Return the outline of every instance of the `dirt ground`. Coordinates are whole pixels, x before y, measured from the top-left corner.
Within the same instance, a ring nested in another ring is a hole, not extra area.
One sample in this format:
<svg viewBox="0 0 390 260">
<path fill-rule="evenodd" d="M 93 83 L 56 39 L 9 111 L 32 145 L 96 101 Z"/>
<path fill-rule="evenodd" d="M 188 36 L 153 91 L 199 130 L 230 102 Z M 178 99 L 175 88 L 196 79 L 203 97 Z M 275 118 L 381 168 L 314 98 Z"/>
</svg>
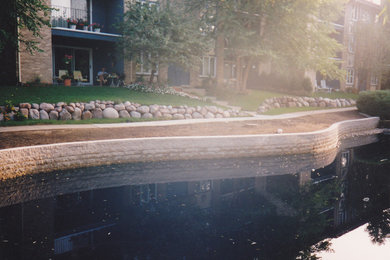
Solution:
<svg viewBox="0 0 390 260">
<path fill-rule="evenodd" d="M 227 135 L 258 134 L 269 134 L 276 133 L 277 129 L 283 129 L 283 133 L 290 133 L 309 132 L 323 129 L 328 127 L 333 123 L 346 120 L 364 118 L 356 111 L 349 111 L 345 112 L 339 112 L 318 114 L 289 119 L 267 120 L 256 120 L 232 122 L 226 122 L 204 123 L 183 125 L 165 126 L 134 126 L 115 128 L 72 129 L 52 130 L 43 130 L 8 132 L 0 132 L 0 149 L 15 147 L 78 141 L 111 139 L 153 137 L 180 136 L 204 136 Z"/>
</svg>

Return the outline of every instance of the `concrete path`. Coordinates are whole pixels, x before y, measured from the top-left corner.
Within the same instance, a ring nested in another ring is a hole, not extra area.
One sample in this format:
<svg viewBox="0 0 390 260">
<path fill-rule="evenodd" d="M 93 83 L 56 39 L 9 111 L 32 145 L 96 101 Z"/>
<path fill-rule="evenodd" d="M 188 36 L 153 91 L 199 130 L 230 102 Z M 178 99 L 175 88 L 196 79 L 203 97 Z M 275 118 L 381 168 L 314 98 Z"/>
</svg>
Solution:
<svg viewBox="0 0 390 260">
<path fill-rule="evenodd" d="M 134 127 L 145 126 L 168 126 L 177 125 L 196 124 L 200 123 L 221 122 L 230 122 L 264 120 L 269 120 L 286 119 L 299 117 L 309 115 L 340 112 L 353 111 L 358 109 L 355 107 L 350 107 L 348 108 L 331 109 L 308 111 L 300 112 L 278 115 L 256 115 L 252 117 L 244 117 L 204 119 L 171 120 L 127 123 L 96 124 L 87 124 L 55 125 L 38 125 L 22 126 L 0 127 L 0 132 L 32 131 L 41 130 L 49 130 L 72 129 L 85 129 L 108 128 Z"/>
</svg>

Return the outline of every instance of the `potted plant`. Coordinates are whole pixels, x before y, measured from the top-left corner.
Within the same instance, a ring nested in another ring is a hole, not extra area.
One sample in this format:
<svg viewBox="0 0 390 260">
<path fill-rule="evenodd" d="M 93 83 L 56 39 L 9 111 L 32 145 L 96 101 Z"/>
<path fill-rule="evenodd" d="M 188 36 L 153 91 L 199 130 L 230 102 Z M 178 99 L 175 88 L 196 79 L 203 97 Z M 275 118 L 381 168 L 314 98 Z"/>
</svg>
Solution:
<svg viewBox="0 0 390 260">
<path fill-rule="evenodd" d="M 78 21 L 77 25 L 78 29 L 87 30 L 88 30 L 89 22 L 85 20 L 81 19 L 78 19 Z"/>
<path fill-rule="evenodd" d="M 68 65 L 69 64 L 71 63 L 72 59 L 72 57 L 74 56 L 65 54 L 64 59 L 64 63 Z"/>
<path fill-rule="evenodd" d="M 61 78 L 64 82 L 64 86 L 71 86 L 71 81 L 73 77 L 71 73 L 67 72 L 65 75 L 61 76 Z"/>
<path fill-rule="evenodd" d="M 103 29 L 103 25 L 101 25 L 98 23 L 94 23 L 90 24 L 90 26 L 93 30 L 95 32 L 100 32 L 101 30 L 102 27 Z"/>
<path fill-rule="evenodd" d="M 68 18 L 67 20 L 69 28 L 75 30 L 76 28 L 76 26 L 78 22 L 77 20 Z"/>
</svg>

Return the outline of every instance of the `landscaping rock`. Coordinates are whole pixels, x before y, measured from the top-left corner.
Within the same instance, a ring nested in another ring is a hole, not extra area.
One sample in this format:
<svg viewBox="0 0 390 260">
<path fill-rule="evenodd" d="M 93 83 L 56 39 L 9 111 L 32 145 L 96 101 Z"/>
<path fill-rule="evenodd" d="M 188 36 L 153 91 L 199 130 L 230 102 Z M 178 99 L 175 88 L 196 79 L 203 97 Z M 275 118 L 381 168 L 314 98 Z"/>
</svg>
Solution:
<svg viewBox="0 0 390 260">
<path fill-rule="evenodd" d="M 48 120 L 49 119 L 49 115 L 48 114 L 45 110 L 41 110 L 39 111 L 40 115 L 40 119 L 43 120 Z"/>
<path fill-rule="evenodd" d="M 192 115 L 187 113 L 185 114 L 184 115 L 185 119 L 192 119 Z"/>
<path fill-rule="evenodd" d="M 52 111 L 50 111 L 49 115 L 49 119 L 52 120 L 58 120 L 58 112 L 54 110 Z"/>
<path fill-rule="evenodd" d="M 142 115 L 142 118 L 153 118 L 153 114 L 150 113 L 146 113 Z"/>
<path fill-rule="evenodd" d="M 54 110 L 54 106 L 50 104 L 46 103 L 41 103 L 39 107 L 40 107 L 41 110 L 45 110 L 47 112 L 51 112 L 49 111 Z"/>
<path fill-rule="evenodd" d="M 185 118 L 183 114 L 175 113 L 177 114 L 173 114 L 173 119 L 184 119 Z"/>
<path fill-rule="evenodd" d="M 73 113 L 75 110 L 75 108 L 74 107 L 69 105 L 70 106 L 66 106 L 65 108 L 69 113 Z"/>
<path fill-rule="evenodd" d="M 82 119 L 85 120 L 92 119 L 93 117 L 92 113 L 90 112 L 92 111 L 86 110 L 88 111 L 84 111 L 82 114 Z"/>
<path fill-rule="evenodd" d="M 37 109 L 38 110 L 39 109 L 39 105 L 35 103 L 33 103 L 32 106 L 33 109 Z"/>
<path fill-rule="evenodd" d="M 31 108 L 31 104 L 27 103 L 20 103 L 19 106 L 20 108 L 24 108 L 29 109 Z"/>
<path fill-rule="evenodd" d="M 205 115 L 205 118 L 211 119 L 209 118 L 215 118 L 215 115 L 213 113 L 209 112 Z"/>
<path fill-rule="evenodd" d="M 66 103 L 62 102 L 58 102 L 56 105 L 56 107 L 61 107 L 66 105 Z"/>
<path fill-rule="evenodd" d="M 172 115 L 168 113 L 164 113 L 163 112 L 162 117 L 168 119 L 172 119 Z"/>
<path fill-rule="evenodd" d="M 203 115 L 198 112 L 194 112 L 192 115 L 192 118 L 197 119 L 203 118 Z"/>
<path fill-rule="evenodd" d="M 125 105 L 121 103 L 121 104 L 114 105 L 115 110 L 120 111 L 125 110 Z"/>
<path fill-rule="evenodd" d="M 119 110 L 119 114 L 120 118 L 130 118 L 130 114 L 125 110 L 121 110 L 120 112 Z"/>
<path fill-rule="evenodd" d="M 59 112 L 58 113 L 62 111 L 64 109 L 61 107 L 57 107 L 56 106 L 55 111 Z"/>
<path fill-rule="evenodd" d="M 131 104 L 131 102 L 127 101 L 124 103 L 125 108 L 126 106 L 130 106 Z"/>
<path fill-rule="evenodd" d="M 130 113 L 131 117 L 136 118 L 141 118 L 141 114 L 139 112 L 135 111 L 131 111 Z"/>
<path fill-rule="evenodd" d="M 60 112 L 59 117 L 61 120 L 70 120 L 72 119 L 72 115 L 65 109 L 64 109 Z"/>
<path fill-rule="evenodd" d="M 103 110 L 103 116 L 104 118 L 108 118 L 112 119 L 115 118 L 119 118 L 119 114 L 118 114 L 117 110 L 116 110 L 113 108 L 107 108 Z"/>
<path fill-rule="evenodd" d="M 4 116 L 1 112 L 0 115 L 0 122 L 4 121 Z"/>
<path fill-rule="evenodd" d="M 128 112 L 135 111 L 136 111 L 136 107 L 132 105 L 128 105 L 130 106 L 126 106 L 125 108 Z"/>
<path fill-rule="evenodd" d="M 149 112 L 153 114 L 154 114 L 159 110 L 159 106 L 157 105 L 150 105 L 149 108 Z"/>
<path fill-rule="evenodd" d="M 227 118 L 231 116 L 229 112 L 228 111 L 224 111 L 223 114 L 224 117 Z"/>
<path fill-rule="evenodd" d="M 159 111 L 156 112 L 152 115 L 156 118 L 161 118 L 162 117 L 162 113 Z"/>
<path fill-rule="evenodd" d="M 35 109 L 33 108 L 29 110 L 29 118 L 30 118 L 34 120 L 36 120 L 40 119 L 40 114 L 38 110 L 39 109 Z"/>
<path fill-rule="evenodd" d="M 140 106 L 137 108 L 137 112 L 142 113 L 140 114 L 148 113 L 150 111 L 149 106 Z"/>
<path fill-rule="evenodd" d="M 81 120 L 81 118 L 82 112 L 80 108 L 76 107 L 74 110 L 74 112 L 72 114 L 72 119 L 75 120 Z"/>
<path fill-rule="evenodd" d="M 21 114 L 27 118 L 28 118 L 29 113 L 29 109 L 27 108 L 20 108 L 20 110 Z"/>
<path fill-rule="evenodd" d="M 99 119 L 103 118 L 103 113 L 102 109 L 98 108 L 94 108 L 96 109 L 92 110 L 92 114 L 93 118 L 95 118 Z"/>
<path fill-rule="evenodd" d="M 86 103 L 84 106 L 84 110 L 91 110 L 95 109 L 95 104 Z"/>
</svg>

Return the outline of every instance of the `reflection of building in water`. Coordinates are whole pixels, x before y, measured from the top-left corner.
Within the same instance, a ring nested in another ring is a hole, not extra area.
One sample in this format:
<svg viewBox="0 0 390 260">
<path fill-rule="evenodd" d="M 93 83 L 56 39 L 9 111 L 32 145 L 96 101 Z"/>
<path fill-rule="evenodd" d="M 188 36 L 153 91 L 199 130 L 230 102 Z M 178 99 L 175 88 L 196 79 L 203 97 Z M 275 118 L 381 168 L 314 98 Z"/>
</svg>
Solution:
<svg viewBox="0 0 390 260">
<path fill-rule="evenodd" d="M 17 255 L 20 259 L 27 258 L 34 253 L 47 258 L 69 259 L 74 255 L 88 256 L 88 252 L 95 252 L 103 257 L 115 248 L 119 255 L 137 257 L 144 255 L 153 255 L 150 250 L 163 240 L 169 250 L 197 247 L 201 251 L 203 247 L 218 248 L 226 242 L 221 237 L 239 237 L 238 232 L 244 232 L 246 244 L 248 236 L 257 238 L 256 245 L 267 247 L 267 243 L 280 243 L 279 238 L 294 245 L 297 235 L 302 236 L 301 224 L 308 228 L 304 233 L 305 237 L 310 236 L 313 243 L 323 239 L 333 232 L 344 232 L 361 220 L 365 209 L 369 209 L 374 201 L 371 189 L 388 185 L 380 183 L 376 180 L 378 174 L 357 159 L 355 149 L 344 149 L 336 157 L 335 161 L 330 165 L 320 169 L 303 171 L 295 174 L 242 178 L 166 183 L 157 183 L 90 190 L 0 208 L 0 239 L 8 241 L 8 246 L 0 243 L 0 258 Z M 188 253 L 172 254 L 173 258 L 180 258 Z M 243 252 L 253 252 L 249 249 L 241 245 Z M 168 240 L 177 235 L 177 240 Z M 294 243 L 288 240 L 289 236 L 293 238 Z M 335 192 L 329 192 L 328 188 L 333 188 Z M 183 243 L 190 240 L 190 246 Z M 362 201 L 368 196 L 369 202 Z M 390 200 L 389 191 L 386 198 Z"/>
</svg>

